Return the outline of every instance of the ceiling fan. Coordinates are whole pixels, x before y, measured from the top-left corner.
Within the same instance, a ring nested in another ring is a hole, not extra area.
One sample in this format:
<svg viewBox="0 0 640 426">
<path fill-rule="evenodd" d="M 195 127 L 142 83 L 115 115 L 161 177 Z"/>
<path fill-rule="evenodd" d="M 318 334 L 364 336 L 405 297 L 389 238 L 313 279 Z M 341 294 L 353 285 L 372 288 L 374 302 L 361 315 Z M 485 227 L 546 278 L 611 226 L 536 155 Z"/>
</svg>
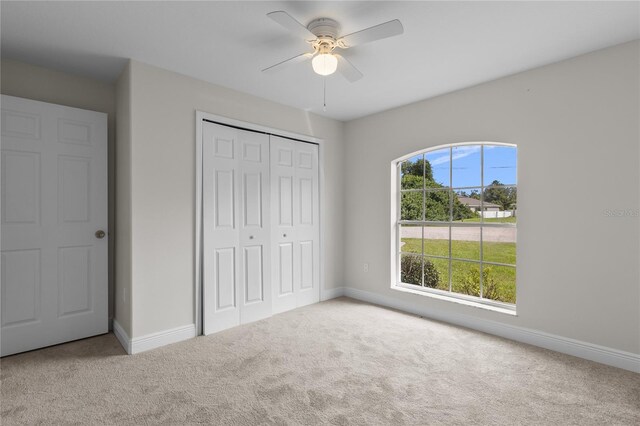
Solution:
<svg viewBox="0 0 640 426">
<path fill-rule="evenodd" d="M 313 47 L 313 52 L 303 53 L 275 64 L 261 71 L 268 72 L 276 71 L 285 66 L 305 61 L 311 59 L 313 69 L 317 74 L 325 76 L 332 74 L 337 70 L 350 82 L 354 82 L 363 77 L 362 73 L 345 58 L 334 51 L 338 49 L 347 49 L 362 44 L 402 34 L 403 27 L 400 21 L 396 19 L 343 36 L 338 37 L 339 25 L 337 21 L 329 18 L 317 18 L 305 26 L 283 11 L 275 11 L 267 14 L 267 16 L 294 34 L 306 40 Z"/>
</svg>

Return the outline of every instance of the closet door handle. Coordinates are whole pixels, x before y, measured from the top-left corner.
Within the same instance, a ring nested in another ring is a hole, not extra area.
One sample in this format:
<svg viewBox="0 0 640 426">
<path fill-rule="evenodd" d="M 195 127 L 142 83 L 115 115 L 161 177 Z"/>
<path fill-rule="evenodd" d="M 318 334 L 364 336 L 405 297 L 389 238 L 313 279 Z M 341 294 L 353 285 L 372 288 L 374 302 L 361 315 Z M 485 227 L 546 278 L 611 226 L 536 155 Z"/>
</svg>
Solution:
<svg viewBox="0 0 640 426">
<path fill-rule="evenodd" d="M 283 234 L 283 238 L 284 236 L 286 239 L 287 235 L 288 234 Z"/>
<path fill-rule="evenodd" d="M 248 237 L 250 238 L 248 239 L 252 239 L 255 237 L 252 235 Z"/>
</svg>

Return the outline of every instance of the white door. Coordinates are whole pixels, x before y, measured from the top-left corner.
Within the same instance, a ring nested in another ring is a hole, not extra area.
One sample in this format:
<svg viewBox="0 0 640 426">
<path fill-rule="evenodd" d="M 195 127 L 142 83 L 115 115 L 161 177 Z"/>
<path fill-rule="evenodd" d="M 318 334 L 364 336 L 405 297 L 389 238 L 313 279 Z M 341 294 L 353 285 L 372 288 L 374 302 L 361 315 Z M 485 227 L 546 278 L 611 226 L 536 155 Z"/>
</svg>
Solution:
<svg viewBox="0 0 640 426">
<path fill-rule="evenodd" d="M 105 114 L 2 95 L 1 102 L 1 177 L 2 181 L 1 202 L 2 259 L 1 270 L 1 352 L 2 356 L 108 332 L 107 143 L 107 118 Z"/>
<path fill-rule="evenodd" d="M 319 285 L 320 281 L 319 260 L 319 186 L 318 145 L 291 140 L 271 135 L 270 140 L 271 159 L 272 199 L 272 268 L 273 308 L 274 314 L 319 301 Z"/>
<path fill-rule="evenodd" d="M 269 140 L 268 135 L 205 122 L 203 128 L 203 280 L 204 334 L 210 334 L 240 324 L 271 316 L 270 260 L 269 181 Z"/>
</svg>

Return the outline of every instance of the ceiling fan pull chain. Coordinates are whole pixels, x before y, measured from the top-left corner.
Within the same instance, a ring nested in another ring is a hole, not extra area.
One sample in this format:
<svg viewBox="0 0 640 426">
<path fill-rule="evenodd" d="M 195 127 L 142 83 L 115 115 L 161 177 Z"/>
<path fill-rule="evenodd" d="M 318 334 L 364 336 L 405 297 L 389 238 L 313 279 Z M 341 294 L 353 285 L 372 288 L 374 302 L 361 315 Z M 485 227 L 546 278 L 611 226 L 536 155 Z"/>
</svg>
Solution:
<svg viewBox="0 0 640 426">
<path fill-rule="evenodd" d="M 326 77 L 323 77 L 323 110 L 325 113 L 327 109 L 326 106 Z"/>
</svg>

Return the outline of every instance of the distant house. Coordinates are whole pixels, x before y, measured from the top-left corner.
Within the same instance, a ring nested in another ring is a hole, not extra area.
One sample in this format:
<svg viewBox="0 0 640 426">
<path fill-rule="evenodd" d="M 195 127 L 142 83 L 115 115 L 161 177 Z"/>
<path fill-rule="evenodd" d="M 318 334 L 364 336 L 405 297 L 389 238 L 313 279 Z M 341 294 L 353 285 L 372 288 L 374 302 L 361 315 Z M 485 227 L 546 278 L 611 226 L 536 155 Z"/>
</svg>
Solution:
<svg viewBox="0 0 640 426">
<path fill-rule="evenodd" d="M 478 199 L 463 196 L 459 196 L 458 199 L 460 202 L 470 208 L 473 212 L 477 212 L 481 210 L 481 201 Z M 485 201 L 482 205 L 482 211 L 501 211 L 501 206 L 491 203 Z"/>
</svg>

